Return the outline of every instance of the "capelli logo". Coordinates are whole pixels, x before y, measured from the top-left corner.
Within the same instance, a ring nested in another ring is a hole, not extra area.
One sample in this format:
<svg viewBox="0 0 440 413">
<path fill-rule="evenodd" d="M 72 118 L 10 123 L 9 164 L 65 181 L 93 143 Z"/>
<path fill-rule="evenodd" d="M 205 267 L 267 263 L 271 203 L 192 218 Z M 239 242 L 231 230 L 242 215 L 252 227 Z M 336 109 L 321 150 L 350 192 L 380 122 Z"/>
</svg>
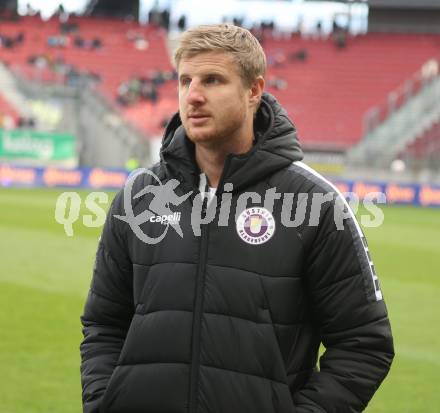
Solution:
<svg viewBox="0 0 440 413">
<path fill-rule="evenodd" d="M 180 212 L 175 212 L 174 214 L 170 215 L 154 215 L 150 217 L 149 222 L 154 223 L 159 223 L 163 225 L 174 225 L 180 222 L 181 214 Z"/>
</svg>

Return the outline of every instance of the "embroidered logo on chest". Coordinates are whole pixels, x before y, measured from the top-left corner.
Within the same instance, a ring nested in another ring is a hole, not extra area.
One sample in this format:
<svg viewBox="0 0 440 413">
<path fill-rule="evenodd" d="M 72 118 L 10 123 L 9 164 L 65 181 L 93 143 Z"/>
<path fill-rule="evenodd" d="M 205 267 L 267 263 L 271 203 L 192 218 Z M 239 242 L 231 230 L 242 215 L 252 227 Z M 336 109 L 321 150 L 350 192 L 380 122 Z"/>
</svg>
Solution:
<svg viewBox="0 0 440 413">
<path fill-rule="evenodd" d="M 275 221 L 271 213 L 267 209 L 260 207 L 254 207 L 244 210 L 238 217 L 236 223 L 236 229 L 239 236 L 242 240 L 249 244 L 258 245 L 265 243 L 274 235 L 275 229 Z"/>
</svg>

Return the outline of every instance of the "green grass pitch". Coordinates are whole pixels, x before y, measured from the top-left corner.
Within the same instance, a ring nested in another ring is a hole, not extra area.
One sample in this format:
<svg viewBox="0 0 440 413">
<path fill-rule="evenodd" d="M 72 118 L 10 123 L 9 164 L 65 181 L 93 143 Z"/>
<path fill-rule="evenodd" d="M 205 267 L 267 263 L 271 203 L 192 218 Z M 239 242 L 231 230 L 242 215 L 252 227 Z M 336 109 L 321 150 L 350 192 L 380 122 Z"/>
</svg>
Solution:
<svg viewBox="0 0 440 413">
<path fill-rule="evenodd" d="M 62 226 L 54 220 L 55 200 L 62 190 L 32 189 L 0 189 L 0 367 L 0 413 L 81 413 L 80 363 L 79 344 L 82 338 L 79 319 L 90 281 L 94 256 L 100 229 L 85 228 L 79 220 L 74 226 L 74 237 L 67 237 Z M 440 210 L 391 206 L 384 208 L 385 220 L 381 227 L 365 229 L 389 311 L 395 338 L 396 356 L 391 372 L 366 411 L 370 413 L 432 413 L 440 411 L 439 373 L 440 369 L 440 314 L 439 310 L 440 284 Z M 83 202 L 88 192 L 80 192 Z"/>
</svg>

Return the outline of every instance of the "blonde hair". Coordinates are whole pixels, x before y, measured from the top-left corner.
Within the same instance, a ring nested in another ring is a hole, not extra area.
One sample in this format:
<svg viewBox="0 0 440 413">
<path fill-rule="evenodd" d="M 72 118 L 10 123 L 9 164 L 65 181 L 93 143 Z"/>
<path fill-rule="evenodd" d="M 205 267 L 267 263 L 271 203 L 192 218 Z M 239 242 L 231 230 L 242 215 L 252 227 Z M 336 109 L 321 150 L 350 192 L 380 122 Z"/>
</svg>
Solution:
<svg viewBox="0 0 440 413">
<path fill-rule="evenodd" d="M 180 63 L 183 58 L 191 57 L 204 52 L 221 52 L 230 53 L 233 57 L 238 66 L 240 75 L 245 85 L 249 88 L 258 76 L 264 77 L 266 70 L 266 57 L 262 47 L 256 38 L 247 29 L 230 24 L 218 24 L 216 25 L 202 25 L 185 31 L 180 38 L 179 45 L 174 55 L 175 66 L 178 69 Z"/>
</svg>

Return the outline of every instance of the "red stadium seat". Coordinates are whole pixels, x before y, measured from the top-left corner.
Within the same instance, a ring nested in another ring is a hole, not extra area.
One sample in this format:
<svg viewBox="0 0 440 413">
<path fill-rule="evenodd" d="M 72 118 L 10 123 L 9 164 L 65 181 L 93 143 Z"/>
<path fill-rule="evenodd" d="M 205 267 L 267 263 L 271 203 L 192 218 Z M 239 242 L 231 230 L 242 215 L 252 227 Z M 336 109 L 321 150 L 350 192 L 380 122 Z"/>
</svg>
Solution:
<svg viewBox="0 0 440 413">
<path fill-rule="evenodd" d="M 435 158 L 440 159 L 440 121 L 437 121 L 427 130 L 408 145 L 402 153 L 401 156 L 402 158 L 409 157 L 417 161 L 420 161 L 429 158 Z"/>
</svg>

